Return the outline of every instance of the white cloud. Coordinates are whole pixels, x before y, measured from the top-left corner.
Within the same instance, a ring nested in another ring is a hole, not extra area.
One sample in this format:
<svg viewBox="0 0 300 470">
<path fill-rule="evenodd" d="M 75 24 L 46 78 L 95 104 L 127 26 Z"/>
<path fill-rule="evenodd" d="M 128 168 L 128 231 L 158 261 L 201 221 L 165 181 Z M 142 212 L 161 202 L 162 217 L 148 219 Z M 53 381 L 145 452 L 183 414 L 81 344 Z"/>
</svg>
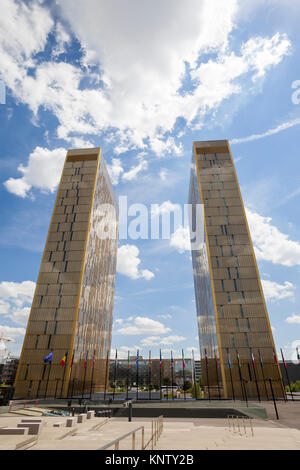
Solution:
<svg viewBox="0 0 300 470">
<path fill-rule="evenodd" d="M 0 41 L 0 69 L 7 84 L 17 99 L 29 106 L 37 118 L 39 109 L 45 109 L 52 112 L 59 122 L 57 137 L 64 139 L 102 134 L 106 131 L 112 134 L 118 152 L 133 149 L 149 147 L 159 156 L 167 154 L 178 156 L 183 153 L 182 144 L 170 135 L 178 118 L 183 118 L 189 126 L 201 127 L 208 114 L 215 111 L 225 99 L 252 88 L 239 85 L 238 80 L 247 77 L 250 84 L 280 62 L 289 52 L 290 43 L 285 34 L 275 34 L 272 38 L 255 37 L 242 44 L 239 54 L 231 51 L 229 42 L 238 8 L 238 0 L 203 0 L 199 6 L 198 0 L 191 0 L 185 3 L 179 0 L 169 0 L 146 3 L 139 0 L 126 0 L 117 3 L 117 8 L 112 7 L 114 3 L 102 0 L 70 1 L 59 2 L 62 14 L 79 40 L 85 52 L 83 67 L 62 62 L 36 60 L 35 53 L 44 50 L 48 33 L 53 30 L 59 44 L 65 47 L 70 41 L 69 33 L 59 24 L 55 25 L 47 8 L 43 5 L 32 4 L 20 7 L 15 0 L 3 0 L 6 14 L 2 17 L 4 32 Z M 183 81 L 189 73 L 193 88 L 185 94 L 180 91 Z M 215 52 L 215 58 L 205 63 L 198 63 L 198 59 L 206 52 Z M 99 73 L 90 73 L 89 62 L 99 66 Z M 129 170 L 128 178 L 140 171 L 139 164 L 136 169 Z M 27 189 L 18 187 L 19 194 L 27 193 Z M 83 79 L 88 80 L 88 86 L 83 87 Z"/>
<path fill-rule="evenodd" d="M 137 165 L 130 167 L 132 168 L 128 171 L 123 173 L 122 178 L 123 180 L 127 181 L 131 181 L 135 179 L 140 172 L 145 170 L 148 168 L 148 164 L 147 160 L 144 159 L 144 154 L 142 153 L 138 155 L 139 162 Z"/>
<path fill-rule="evenodd" d="M 36 284 L 32 281 L 14 282 L 10 282 L 4 281 L 0 283 L 0 315 L 3 315 L 9 318 L 12 322 L 17 324 L 26 325 L 29 315 L 30 311 L 30 307 L 33 297 L 35 289 Z"/>
<path fill-rule="evenodd" d="M 300 315 L 294 314 L 291 316 L 287 317 L 285 321 L 288 323 L 293 324 L 300 324 Z"/>
<path fill-rule="evenodd" d="M 293 283 L 286 281 L 282 284 L 277 283 L 273 281 L 267 280 L 261 280 L 264 293 L 266 300 L 275 301 L 276 301 L 288 298 L 289 299 L 294 297 L 296 287 Z"/>
<path fill-rule="evenodd" d="M 241 138 L 234 138 L 230 140 L 230 144 L 232 145 L 237 144 L 254 141 L 257 140 L 273 135 L 300 124 L 300 119 L 293 119 L 295 120 L 288 121 L 281 124 L 260 134 L 253 134 L 249 136 Z"/>
<path fill-rule="evenodd" d="M 162 323 L 147 317 L 135 317 L 130 322 L 127 318 L 127 325 L 117 330 L 116 333 L 126 335 L 144 335 L 142 334 L 159 335 L 164 334 L 170 331 L 170 328 L 165 327 Z"/>
<path fill-rule="evenodd" d="M 24 335 L 26 330 L 24 328 L 20 328 L 7 326 L 0 325 L 0 331 L 1 335 L 0 336 L 2 336 L 8 339 L 15 338 Z"/>
<path fill-rule="evenodd" d="M 107 169 L 111 180 L 111 183 L 114 185 L 118 184 L 120 176 L 121 176 L 124 171 L 121 161 L 119 158 L 113 158 L 110 165 L 107 165 Z"/>
<path fill-rule="evenodd" d="M 141 344 L 143 347 L 147 347 L 161 345 L 171 345 L 177 342 L 185 341 L 186 339 L 185 337 L 177 335 L 172 335 L 164 337 L 156 336 L 151 336 L 144 338 L 141 340 Z"/>
<path fill-rule="evenodd" d="M 20 178 L 9 178 L 4 184 L 7 190 L 12 193 L 22 197 L 26 197 L 31 188 L 34 187 L 46 192 L 54 192 L 59 182 L 66 154 L 66 149 L 62 148 L 57 148 L 53 150 L 50 150 L 46 148 L 36 147 L 29 157 L 27 166 L 19 165 L 18 170 L 24 175 Z"/>
<path fill-rule="evenodd" d="M 170 244 L 170 246 L 175 248 L 180 252 L 178 253 L 183 253 L 186 251 L 190 251 L 191 247 L 190 242 L 190 234 L 189 227 L 185 227 L 181 226 L 171 235 Z"/>
<path fill-rule="evenodd" d="M 285 360 L 292 360 L 296 363 L 298 363 L 297 357 L 297 353 L 296 348 L 300 349 L 300 339 L 292 341 L 286 345 L 282 348 Z M 279 353 L 278 356 L 280 356 Z"/>
<path fill-rule="evenodd" d="M 280 231 L 277 227 L 271 224 L 272 218 L 262 216 L 248 209 L 246 209 L 247 218 L 254 246 L 256 256 L 258 260 L 262 260 L 269 261 L 275 264 L 280 264 L 286 266 L 294 266 L 300 264 L 300 242 L 290 240 L 288 236 Z"/>
<path fill-rule="evenodd" d="M 140 266 L 141 261 L 139 257 L 139 249 L 135 245 L 131 245 L 127 244 L 122 246 L 118 248 L 117 267 L 117 272 L 124 275 L 129 277 L 132 279 L 136 279 L 143 278 L 146 280 L 150 280 L 155 276 L 154 273 L 149 270 L 145 269 L 139 269 L 139 264 Z"/>
</svg>

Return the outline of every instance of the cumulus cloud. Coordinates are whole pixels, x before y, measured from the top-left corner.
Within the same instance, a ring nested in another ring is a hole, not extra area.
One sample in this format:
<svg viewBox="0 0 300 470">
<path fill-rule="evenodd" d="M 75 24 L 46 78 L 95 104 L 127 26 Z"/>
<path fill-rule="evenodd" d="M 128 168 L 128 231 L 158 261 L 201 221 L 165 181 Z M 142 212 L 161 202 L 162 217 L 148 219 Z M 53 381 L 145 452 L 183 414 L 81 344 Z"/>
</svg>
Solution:
<svg viewBox="0 0 300 470">
<path fill-rule="evenodd" d="M 11 282 L 4 281 L 0 283 L 0 315 L 18 325 L 26 325 L 28 320 L 29 315 L 36 284 L 33 281 Z M 15 335 L 18 336 L 24 334 L 26 331 L 21 328 L 10 327 L 0 324 L 0 332 L 8 331 L 7 328 L 11 328 L 11 336 Z"/>
<path fill-rule="evenodd" d="M 144 338 L 141 340 L 141 344 L 143 347 L 147 347 L 161 345 L 171 345 L 177 342 L 180 342 L 186 340 L 186 338 L 182 336 L 176 335 L 171 335 L 169 336 L 164 337 L 156 336 L 151 336 Z"/>
<path fill-rule="evenodd" d="M 247 78 L 250 84 L 264 76 L 269 69 L 279 64 L 290 51 L 290 42 L 285 34 L 277 34 L 271 37 L 259 37 L 251 38 L 241 45 L 240 51 L 235 53 L 230 50 L 230 38 L 238 9 L 238 0 L 205 0 L 199 5 L 198 0 L 191 0 L 183 4 L 180 0 L 158 1 L 147 3 L 136 0 L 118 2 L 115 9 L 112 2 L 101 0 L 72 1 L 68 0 L 60 1 L 62 20 L 56 23 L 45 5 L 32 2 L 26 7 L 15 0 L 3 0 L 5 15 L 2 19 L 3 32 L 0 42 L 0 68 L 7 85 L 18 100 L 27 104 L 37 118 L 40 109 L 45 109 L 53 113 L 58 121 L 57 136 L 66 140 L 84 135 L 101 135 L 105 132 L 112 134 L 117 153 L 130 149 L 151 149 L 160 157 L 166 154 L 178 156 L 183 153 L 182 144 L 171 135 L 178 118 L 183 118 L 189 126 L 201 127 L 207 116 L 218 108 L 222 102 L 237 93 L 247 92 L 251 87 L 242 87 L 237 80 Z M 65 21 L 69 22 L 70 29 L 79 41 L 85 53 L 80 65 L 58 61 L 50 61 L 35 54 L 44 50 L 49 32 L 54 32 L 59 47 L 70 45 L 70 33 L 62 26 Z M 189 92 L 182 92 L 181 88 L 185 78 L 190 78 L 192 86 Z M 140 162 L 135 170 L 129 169 L 127 179 L 145 167 Z M 214 54 L 206 63 L 198 59 L 206 52 Z M 18 193 L 22 195 L 28 191 L 19 181 Z"/>
<path fill-rule="evenodd" d="M 67 150 L 64 148 L 57 148 L 53 150 L 50 150 L 46 148 L 36 147 L 29 157 L 27 166 L 19 165 L 18 170 L 24 175 L 20 178 L 9 178 L 4 184 L 4 185 L 8 191 L 18 196 L 25 198 L 32 187 L 37 188 L 44 192 L 54 192 L 59 182 Z"/>
<path fill-rule="evenodd" d="M 300 315 L 294 314 L 291 316 L 287 317 L 285 321 L 288 323 L 293 324 L 300 324 Z"/>
<path fill-rule="evenodd" d="M 180 226 L 171 236 L 170 242 L 170 246 L 173 247 L 179 251 L 179 253 L 184 253 L 185 251 L 189 251 L 191 250 L 190 239 L 190 234 L 189 227 Z"/>
<path fill-rule="evenodd" d="M 117 272 L 124 275 L 134 279 L 144 278 L 146 280 L 150 280 L 155 277 L 154 273 L 147 269 L 140 269 L 139 267 L 141 260 L 139 257 L 139 249 L 134 245 L 125 244 L 118 248 L 117 267 Z"/>
<path fill-rule="evenodd" d="M 286 266 L 295 266 L 300 264 L 300 242 L 289 240 L 289 236 L 281 232 L 276 226 L 272 224 L 272 218 L 262 216 L 249 209 L 246 209 L 247 218 L 254 246 L 256 256 L 258 260 L 270 261 L 274 264 L 280 264 Z"/>
<path fill-rule="evenodd" d="M 142 334 L 159 335 L 164 334 L 170 331 L 170 328 L 166 327 L 160 322 L 147 317 L 141 317 L 137 316 L 139 317 L 132 318 L 130 322 L 127 318 L 127 324 L 121 328 L 116 331 L 116 333 L 126 335 L 144 335 Z"/>
<path fill-rule="evenodd" d="M 284 299 L 290 299 L 294 297 L 296 287 L 293 283 L 286 281 L 285 280 L 284 284 L 280 284 L 276 282 L 268 280 L 261 280 L 264 293 L 266 300 L 274 301 L 278 301 Z"/>
</svg>

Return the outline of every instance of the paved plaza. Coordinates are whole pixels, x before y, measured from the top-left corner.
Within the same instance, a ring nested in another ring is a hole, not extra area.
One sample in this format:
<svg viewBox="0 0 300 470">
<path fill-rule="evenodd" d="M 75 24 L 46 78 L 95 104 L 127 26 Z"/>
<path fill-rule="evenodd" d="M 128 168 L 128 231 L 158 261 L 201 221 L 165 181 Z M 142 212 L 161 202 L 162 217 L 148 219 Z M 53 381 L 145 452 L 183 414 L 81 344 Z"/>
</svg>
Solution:
<svg viewBox="0 0 300 470">
<path fill-rule="evenodd" d="M 267 416 L 266 420 L 255 416 L 251 419 L 235 418 L 224 419 L 220 418 L 164 418 L 162 434 L 154 446 L 154 450 L 300 450 L 300 402 L 277 402 L 279 420 L 276 419 L 275 411 L 271 402 L 267 402 L 262 405 L 266 408 Z M 0 435 L 0 450 L 13 450 L 17 449 L 40 450 L 96 450 L 127 433 L 144 426 L 144 443 L 147 444 L 151 438 L 154 418 L 135 418 L 129 423 L 127 418 L 115 417 L 92 417 L 79 422 L 75 414 L 73 427 L 67 427 L 68 416 L 42 416 L 43 409 L 35 407 L 31 409 L 22 409 L 16 410 L 12 413 L 3 408 L 0 417 L 0 428 L 17 427 L 22 419 L 39 419 L 42 423 L 41 429 L 38 435 Z M 120 450 L 132 450 L 132 435 L 120 442 Z M 142 432 L 140 428 L 135 435 L 135 449 L 141 449 L 142 443 Z M 146 450 L 152 450 L 151 441 Z"/>
</svg>

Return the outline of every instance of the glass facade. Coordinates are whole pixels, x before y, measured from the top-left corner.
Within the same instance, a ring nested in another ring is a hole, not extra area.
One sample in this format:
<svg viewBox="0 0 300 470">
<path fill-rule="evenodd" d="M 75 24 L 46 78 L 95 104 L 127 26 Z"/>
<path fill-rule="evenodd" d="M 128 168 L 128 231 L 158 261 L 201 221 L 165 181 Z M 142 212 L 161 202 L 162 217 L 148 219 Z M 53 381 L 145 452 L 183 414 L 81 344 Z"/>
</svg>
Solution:
<svg viewBox="0 0 300 470">
<path fill-rule="evenodd" d="M 79 394 L 88 393 L 92 387 L 104 388 L 105 362 L 110 350 L 114 289 L 118 236 L 118 209 L 100 149 L 68 150 L 56 199 L 25 337 L 15 384 L 15 397 L 46 396 L 67 396 L 71 389 Z M 44 364 L 44 358 L 52 351 L 53 357 L 52 361 Z M 103 207 L 110 207 L 109 217 Z M 109 236 L 105 236 L 108 224 Z M 65 364 L 60 362 L 66 356 Z"/>
<path fill-rule="evenodd" d="M 204 240 L 202 249 L 192 249 L 192 254 L 201 357 L 202 375 L 206 396 L 220 394 L 226 397 L 262 397 L 268 395 L 264 378 L 271 377 L 277 396 L 283 396 L 282 379 L 276 360 L 275 348 L 258 271 L 247 221 L 228 141 L 194 142 L 189 200 L 191 204 L 201 204 L 203 208 Z"/>
</svg>

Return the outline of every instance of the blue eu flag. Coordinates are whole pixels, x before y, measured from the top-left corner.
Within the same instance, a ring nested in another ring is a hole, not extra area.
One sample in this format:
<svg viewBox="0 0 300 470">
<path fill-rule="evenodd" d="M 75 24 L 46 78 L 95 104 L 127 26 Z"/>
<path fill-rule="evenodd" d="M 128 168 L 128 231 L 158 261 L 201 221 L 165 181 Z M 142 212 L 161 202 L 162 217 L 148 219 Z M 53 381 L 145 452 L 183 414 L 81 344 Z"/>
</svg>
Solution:
<svg viewBox="0 0 300 470">
<path fill-rule="evenodd" d="M 47 363 L 52 361 L 53 357 L 53 351 L 51 351 L 48 355 L 43 358 L 44 363 Z"/>
</svg>

